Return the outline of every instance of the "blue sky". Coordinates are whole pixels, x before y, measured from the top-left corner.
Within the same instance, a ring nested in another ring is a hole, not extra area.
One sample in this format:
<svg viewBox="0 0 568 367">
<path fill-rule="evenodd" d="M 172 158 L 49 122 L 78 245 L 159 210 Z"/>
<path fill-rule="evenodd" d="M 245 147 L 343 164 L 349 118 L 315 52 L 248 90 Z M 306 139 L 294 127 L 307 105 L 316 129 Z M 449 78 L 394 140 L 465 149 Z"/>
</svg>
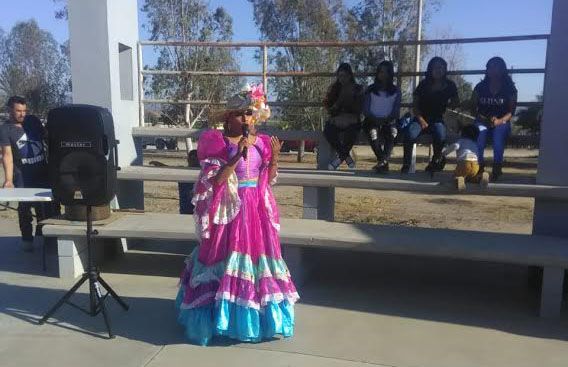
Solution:
<svg viewBox="0 0 568 367">
<path fill-rule="evenodd" d="M 430 21 L 425 27 L 427 34 L 431 35 L 437 31 L 450 29 L 456 37 L 474 37 L 549 33 L 552 4 L 553 0 L 442 0 L 442 5 L 439 11 L 434 13 Z M 546 42 L 542 41 L 466 45 L 463 48 L 465 59 L 464 69 L 482 69 L 489 58 L 495 55 L 500 55 L 514 68 L 545 67 Z M 54 12 L 60 5 L 54 4 L 52 0 L 19 0 L 4 5 L 0 14 L 0 28 L 7 32 L 16 22 L 33 18 L 37 20 L 41 28 L 49 30 L 60 43 L 69 37 L 66 22 L 54 19 Z M 234 18 L 234 40 L 257 40 L 259 35 L 253 20 L 252 6 L 245 0 L 210 0 L 211 7 L 224 6 Z M 542 75 L 518 75 L 514 77 L 518 87 L 520 100 L 533 100 L 535 94 L 542 92 Z M 250 71 L 260 69 L 252 59 L 252 53 L 244 51 L 241 55 L 241 69 Z M 479 81 L 480 76 L 468 77 L 471 82 Z M 141 38 L 147 38 L 145 32 L 141 29 Z M 347 0 L 347 4 L 353 4 L 355 0 Z M 140 6 L 144 0 L 138 0 Z M 139 20 L 143 23 L 143 14 Z"/>
</svg>

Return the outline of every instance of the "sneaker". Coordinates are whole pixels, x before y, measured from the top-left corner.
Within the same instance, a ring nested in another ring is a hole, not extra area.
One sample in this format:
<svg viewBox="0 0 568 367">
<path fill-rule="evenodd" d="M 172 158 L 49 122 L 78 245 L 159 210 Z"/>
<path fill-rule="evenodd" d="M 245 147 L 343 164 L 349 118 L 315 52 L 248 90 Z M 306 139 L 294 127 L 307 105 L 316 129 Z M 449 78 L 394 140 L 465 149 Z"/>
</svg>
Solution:
<svg viewBox="0 0 568 367">
<path fill-rule="evenodd" d="M 354 169 L 356 168 L 356 164 L 352 157 L 349 155 L 346 159 L 345 161 L 348 166 L 349 169 Z"/>
<path fill-rule="evenodd" d="M 401 174 L 408 174 L 410 169 L 410 166 L 408 165 L 403 165 L 401 168 Z"/>
<path fill-rule="evenodd" d="M 462 191 L 465 190 L 466 186 L 465 185 L 465 178 L 461 176 L 459 177 L 455 177 L 454 180 L 455 187 L 458 191 Z"/>
<path fill-rule="evenodd" d="M 333 171 L 337 170 L 339 166 L 340 166 L 342 161 L 337 157 L 331 161 L 328 165 L 328 170 L 333 170 Z"/>
<path fill-rule="evenodd" d="M 488 187 L 489 179 L 489 174 L 486 172 L 482 172 L 481 175 L 480 181 L 480 185 L 482 188 L 486 188 Z"/>
<path fill-rule="evenodd" d="M 376 165 L 375 167 L 375 171 L 380 174 L 385 174 L 389 172 L 389 164 L 387 161 L 383 161 Z"/>
<path fill-rule="evenodd" d="M 21 242 L 22 250 L 25 252 L 32 252 L 34 248 L 33 245 L 33 240 L 21 240 Z"/>
</svg>

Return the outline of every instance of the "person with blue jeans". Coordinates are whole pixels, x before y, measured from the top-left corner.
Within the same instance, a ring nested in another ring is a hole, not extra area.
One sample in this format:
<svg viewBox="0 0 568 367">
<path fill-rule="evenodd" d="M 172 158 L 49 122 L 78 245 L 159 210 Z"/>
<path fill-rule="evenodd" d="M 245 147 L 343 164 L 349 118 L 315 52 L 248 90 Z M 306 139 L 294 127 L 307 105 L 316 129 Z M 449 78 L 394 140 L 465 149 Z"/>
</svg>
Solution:
<svg viewBox="0 0 568 367">
<path fill-rule="evenodd" d="M 413 94 L 413 105 L 414 119 L 408 124 L 404 130 L 404 152 L 403 165 L 401 171 L 403 173 L 408 173 L 411 162 L 413 146 L 416 142 L 419 136 L 423 134 L 430 134 L 433 138 L 433 147 L 434 153 L 431 161 L 426 168 L 427 171 L 433 172 L 442 170 L 445 164 L 445 159 L 442 153 L 446 139 L 446 127 L 443 118 L 443 116 L 448 106 L 453 107 L 459 105 L 459 98 L 456 86 L 454 82 L 447 78 L 447 63 L 442 57 L 434 57 L 429 62 L 427 67 L 425 79 L 421 81 Z"/>
<path fill-rule="evenodd" d="M 475 123 L 479 130 L 478 144 L 480 168 L 483 171 L 485 167 L 484 156 L 484 150 L 486 146 L 488 138 L 491 136 L 493 140 L 493 149 L 494 153 L 493 162 L 493 168 L 491 174 L 491 180 L 496 181 L 502 174 L 502 168 L 505 146 L 507 139 L 511 132 L 511 125 L 510 121 L 515 112 L 517 100 L 517 90 L 514 83 L 507 71 L 507 67 L 505 61 L 500 57 L 493 57 L 486 63 L 486 73 L 484 78 L 474 89 L 472 96 L 476 119 Z"/>
</svg>

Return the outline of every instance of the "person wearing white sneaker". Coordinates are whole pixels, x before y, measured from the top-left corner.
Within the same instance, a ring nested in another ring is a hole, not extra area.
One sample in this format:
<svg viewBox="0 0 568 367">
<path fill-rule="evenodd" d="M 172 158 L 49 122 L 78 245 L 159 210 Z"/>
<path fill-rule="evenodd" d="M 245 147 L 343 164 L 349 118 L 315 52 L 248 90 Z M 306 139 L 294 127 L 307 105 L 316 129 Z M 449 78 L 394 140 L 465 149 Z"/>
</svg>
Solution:
<svg viewBox="0 0 568 367">
<path fill-rule="evenodd" d="M 337 156 L 332 159 L 328 165 L 329 170 L 336 170 L 345 161 L 350 168 L 355 168 L 355 163 L 353 159 L 349 154 L 358 136 L 361 128 L 360 117 L 362 102 L 362 87 L 356 83 L 351 66 L 347 63 L 342 63 L 337 70 L 337 79 L 330 87 L 324 101 L 324 104 L 331 118 L 326 122 L 324 129 L 324 134 L 328 142 L 336 152 Z"/>
</svg>

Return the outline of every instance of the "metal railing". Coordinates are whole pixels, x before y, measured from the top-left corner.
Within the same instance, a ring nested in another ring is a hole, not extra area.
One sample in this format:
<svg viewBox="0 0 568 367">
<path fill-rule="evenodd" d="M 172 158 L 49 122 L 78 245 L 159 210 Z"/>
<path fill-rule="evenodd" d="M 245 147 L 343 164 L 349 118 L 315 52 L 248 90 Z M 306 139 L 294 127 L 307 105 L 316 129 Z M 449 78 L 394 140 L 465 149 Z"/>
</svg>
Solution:
<svg viewBox="0 0 568 367">
<path fill-rule="evenodd" d="M 293 71 L 285 72 L 268 70 L 268 48 L 296 47 L 335 48 L 428 45 L 460 44 L 531 41 L 542 40 L 548 40 L 549 34 L 531 35 L 488 37 L 441 39 L 427 40 L 369 41 L 302 41 L 268 42 L 257 41 L 251 42 L 211 42 L 189 41 L 140 41 L 137 46 L 138 62 L 139 123 L 143 128 L 145 119 L 144 112 L 144 104 L 165 104 L 224 105 L 227 101 L 191 100 L 151 99 L 144 99 L 144 76 L 151 75 L 163 75 L 184 76 L 188 75 L 211 76 L 240 77 L 262 77 L 266 95 L 268 95 L 268 77 L 332 77 L 336 74 L 332 72 L 303 72 Z M 171 46 L 194 47 L 245 48 L 260 48 L 262 52 L 262 72 L 236 71 L 208 71 L 143 69 L 142 48 L 145 46 Z M 322 107 L 322 101 L 309 101 L 305 102 L 293 101 L 267 101 L 271 106 L 284 107 Z M 546 68 L 509 69 L 510 74 L 546 74 Z M 449 71 L 448 75 L 483 75 L 486 70 L 457 70 Z M 425 72 L 403 71 L 396 74 L 396 78 L 423 76 Z M 517 103 L 518 106 L 529 106 L 542 105 L 542 102 L 528 102 L 522 101 Z M 373 76 L 375 72 L 362 72 L 354 74 L 358 77 L 366 77 Z M 403 103 L 401 107 L 409 107 L 411 103 Z"/>
</svg>

